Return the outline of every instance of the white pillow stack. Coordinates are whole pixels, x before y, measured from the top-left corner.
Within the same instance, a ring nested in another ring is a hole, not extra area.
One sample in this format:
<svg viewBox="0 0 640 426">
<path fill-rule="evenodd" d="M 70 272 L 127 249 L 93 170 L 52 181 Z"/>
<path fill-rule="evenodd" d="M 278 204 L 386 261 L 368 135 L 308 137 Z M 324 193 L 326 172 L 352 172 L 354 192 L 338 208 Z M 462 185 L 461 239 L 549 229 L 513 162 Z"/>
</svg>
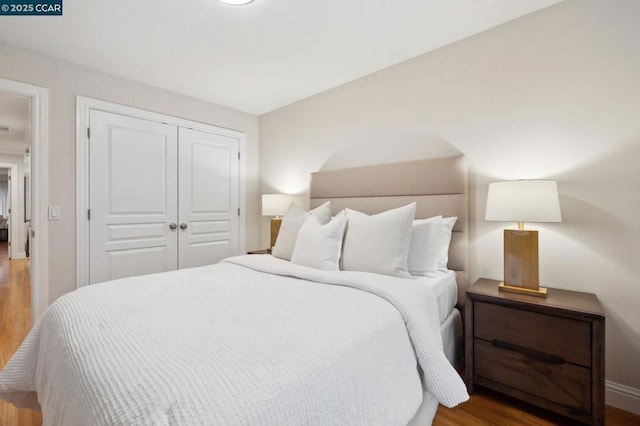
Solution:
<svg viewBox="0 0 640 426">
<path fill-rule="evenodd" d="M 407 278 L 414 276 L 433 276 L 438 271 L 446 271 L 452 231 L 457 218 L 437 216 L 426 219 L 414 220 L 416 203 L 390 210 L 374 215 L 369 215 L 347 208 L 332 219 L 330 201 L 308 212 L 292 203 L 283 219 L 277 240 L 272 252 L 274 256 L 291 261 L 293 263 L 318 269 L 335 271 L 340 270 L 362 271 Z"/>
<path fill-rule="evenodd" d="M 282 223 L 272 253 L 275 257 L 290 260 L 294 250 L 298 233 L 306 218 L 308 212 L 292 203 L 282 220 Z M 330 202 L 327 202 L 308 213 L 314 215 L 322 226 L 331 220 L 331 211 Z"/>
<path fill-rule="evenodd" d="M 304 223 L 298 233 L 297 238 L 291 259 L 292 263 L 323 270 L 330 270 L 335 271 L 339 270 L 339 263 L 341 255 L 344 234 L 346 223 L 346 213 L 342 211 L 328 223 L 322 225 L 315 215 L 310 213 L 308 214 Z"/>
<path fill-rule="evenodd" d="M 350 209 L 346 209 L 347 221 L 347 229 L 345 237 L 341 262 L 341 269 L 346 270 L 370 272 L 407 278 L 411 276 L 408 271 L 407 261 L 411 240 L 412 223 L 415 216 L 416 202 L 406 206 L 391 210 L 372 216 Z"/>
</svg>

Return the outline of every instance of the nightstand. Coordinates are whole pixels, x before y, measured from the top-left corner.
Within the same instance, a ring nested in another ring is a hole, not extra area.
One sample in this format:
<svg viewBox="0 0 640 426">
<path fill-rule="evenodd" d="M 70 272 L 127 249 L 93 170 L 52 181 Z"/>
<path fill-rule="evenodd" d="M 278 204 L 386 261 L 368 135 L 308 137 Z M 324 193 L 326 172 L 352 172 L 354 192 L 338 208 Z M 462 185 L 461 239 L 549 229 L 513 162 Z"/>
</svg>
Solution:
<svg viewBox="0 0 640 426">
<path fill-rule="evenodd" d="M 248 251 L 247 252 L 248 255 L 257 254 L 271 254 L 271 249 L 262 249 L 258 250 L 254 250 Z"/>
<path fill-rule="evenodd" d="M 466 381 L 469 392 L 473 392 L 474 385 L 481 385 L 535 405 L 585 423 L 596 425 L 604 425 L 604 359 L 605 319 L 604 312 L 596 296 L 592 294 L 549 288 L 547 298 L 542 298 L 498 291 L 498 280 L 479 279 L 468 291 L 465 308 L 465 347 Z"/>
</svg>

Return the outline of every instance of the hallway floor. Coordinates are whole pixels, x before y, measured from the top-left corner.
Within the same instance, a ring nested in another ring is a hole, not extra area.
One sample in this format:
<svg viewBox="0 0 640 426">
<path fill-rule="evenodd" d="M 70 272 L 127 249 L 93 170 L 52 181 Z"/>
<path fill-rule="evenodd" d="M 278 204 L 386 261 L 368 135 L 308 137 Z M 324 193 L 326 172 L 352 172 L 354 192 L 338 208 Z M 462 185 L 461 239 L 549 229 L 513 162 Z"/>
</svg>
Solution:
<svg viewBox="0 0 640 426">
<path fill-rule="evenodd" d="M 8 261 L 8 246 L 6 242 L 0 242 L 0 369 L 4 366 L 26 336 L 31 327 L 29 259 L 24 259 Z M 12 405 L 0 399 L 0 425 L 4 426 L 41 425 L 41 413 L 31 410 L 17 409 Z"/>
</svg>

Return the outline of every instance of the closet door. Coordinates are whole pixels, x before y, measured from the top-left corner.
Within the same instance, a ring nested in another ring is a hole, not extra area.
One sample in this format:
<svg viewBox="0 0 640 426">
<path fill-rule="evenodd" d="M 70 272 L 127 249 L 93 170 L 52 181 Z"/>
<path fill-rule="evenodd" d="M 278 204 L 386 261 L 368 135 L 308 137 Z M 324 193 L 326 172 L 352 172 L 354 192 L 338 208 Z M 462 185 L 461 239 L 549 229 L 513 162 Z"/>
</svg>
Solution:
<svg viewBox="0 0 640 426">
<path fill-rule="evenodd" d="M 238 254 L 239 223 L 238 219 L 239 197 L 239 139 L 230 136 L 194 130 L 180 127 L 179 135 L 179 268 L 192 267 L 215 263 L 224 258 Z"/>
<path fill-rule="evenodd" d="M 91 110 L 90 117 L 89 163 L 90 167 L 89 201 L 90 209 L 90 284 L 129 276 L 173 270 L 177 268 L 178 249 L 177 244 L 177 181 L 177 127 L 155 122 L 109 113 Z"/>
</svg>

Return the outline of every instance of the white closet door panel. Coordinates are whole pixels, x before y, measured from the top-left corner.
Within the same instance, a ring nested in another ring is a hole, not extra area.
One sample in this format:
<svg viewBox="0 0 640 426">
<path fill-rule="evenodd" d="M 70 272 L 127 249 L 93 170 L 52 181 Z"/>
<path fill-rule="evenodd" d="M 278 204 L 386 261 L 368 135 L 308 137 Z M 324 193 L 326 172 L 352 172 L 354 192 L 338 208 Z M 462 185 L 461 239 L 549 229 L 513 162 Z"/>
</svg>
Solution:
<svg viewBox="0 0 640 426">
<path fill-rule="evenodd" d="M 215 263 L 226 257 L 238 254 L 239 225 L 238 221 L 239 193 L 239 140 L 229 136 L 183 128 L 179 128 L 179 217 L 181 225 L 187 228 L 179 230 L 179 267 L 184 268 Z"/>
<path fill-rule="evenodd" d="M 109 268 L 111 272 L 109 279 L 116 279 L 139 275 L 155 273 L 166 269 L 167 257 L 167 246 L 151 246 L 146 248 L 138 248 L 122 250 L 112 250 L 108 251 L 109 261 Z"/>
<path fill-rule="evenodd" d="M 150 240 L 151 239 L 165 238 L 166 234 L 166 227 L 164 223 L 133 224 L 135 225 L 127 224 L 117 224 L 114 223 L 108 227 L 109 233 L 109 239 L 112 241 L 119 241 L 124 243 L 128 240 L 137 240 L 141 238 Z"/>
<path fill-rule="evenodd" d="M 168 145 L 164 134 L 153 133 L 124 128 L 111 128 L 107 150 L 108 161 L 107 178 L 106 182 L 110 197 L 108 206 L 111 214 L 166 214 L 167 202 L 167 177 Z"/>
<path fill-rule="evenodd" d="M 177 268 L 177 230 L 171 230 L 169 225 L 177 222 L 177 127 L 115 114 L 91 110 L 90 115 L 91 134 L 89 151 L 90 171 L 90 284 L 128 276 L 173 270 Z"/>
</svg>

